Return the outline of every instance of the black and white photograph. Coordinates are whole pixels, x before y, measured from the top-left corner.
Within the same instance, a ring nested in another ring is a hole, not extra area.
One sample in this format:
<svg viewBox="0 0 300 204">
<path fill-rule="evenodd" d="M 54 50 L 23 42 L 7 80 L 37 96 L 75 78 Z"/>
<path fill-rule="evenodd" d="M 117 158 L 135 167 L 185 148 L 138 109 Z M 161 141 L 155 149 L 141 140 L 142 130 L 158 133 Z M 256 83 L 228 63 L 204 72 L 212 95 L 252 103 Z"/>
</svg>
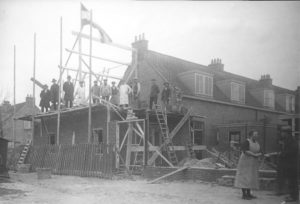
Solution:
<svg viewBox="0 0 300 204">
<path fill-rule="evenodd" d="M 300 164 L 300 1 L 189 1 L 79 0 L 0 0 L 0 204 L 242 204 L 299 204 Z"/>
</svg>

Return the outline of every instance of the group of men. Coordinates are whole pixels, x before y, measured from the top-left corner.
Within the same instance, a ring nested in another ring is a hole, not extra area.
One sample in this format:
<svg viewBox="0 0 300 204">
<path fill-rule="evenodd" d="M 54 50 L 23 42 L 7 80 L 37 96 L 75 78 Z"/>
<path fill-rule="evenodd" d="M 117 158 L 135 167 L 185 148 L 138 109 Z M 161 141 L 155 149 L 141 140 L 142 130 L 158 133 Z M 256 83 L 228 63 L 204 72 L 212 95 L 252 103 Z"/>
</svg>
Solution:
<svg viewBox="0 0 300 204">
<path fill-rule="evenodd" d="M 135 102 L 139 102 L 139 98 L 141 90 L 141 85 L 137 78 L 135 78 L 128 84 L 122 79 L 118 88 L 113 80 L 112 85 L 107 84 L 107 79 L 103 79 L 103 85 L 101 81 L 99 86 L 98 81 L 94 81 L 94 85 L 92 87 L 90 92 L 92 99 L 93 104 L 96 104 L 100 102 L 100 99 L 108 101 L 115 105 L 119 105 L 122 109 L 127 107 Z M 73 102 L 77 105 L 85 105 L 87 101 L 85 90 L 84 81 L 79 81 L 79 85 L 75 91 L 74 89 L 74 85 L 71 80 L 71 76 L 68 76 L 66 81 L 63 85 L 65 107 L 68 108 L 73 107 Z M 50 90 L 49 90 L 47 85 L 44 85 L 44 87 L 40 94 L 41 99 L 40 104 L 42 112 L 46 111 L 47 112 L 50 108 L 50 103 L 51 101 L 54 110 L 57 110 L 58 99 L 59 95 L 59 87 L 54 78 Z M 164 82 L 162 92 L 156 82 L 153 78 L 150 90 L 149 103 L 149 109 L 151 110 L 158 101 L 159 95 L 161 92 L 161 101 L 165 107 L 169 104 L 171 96 L 171 90 L 170 86 L 168 82 Z M 176 100 L 176 103 L 179 103 L 181 99 L 181 91 L 176 87 L 174 87 L 174 92 Z"/>
</svg>

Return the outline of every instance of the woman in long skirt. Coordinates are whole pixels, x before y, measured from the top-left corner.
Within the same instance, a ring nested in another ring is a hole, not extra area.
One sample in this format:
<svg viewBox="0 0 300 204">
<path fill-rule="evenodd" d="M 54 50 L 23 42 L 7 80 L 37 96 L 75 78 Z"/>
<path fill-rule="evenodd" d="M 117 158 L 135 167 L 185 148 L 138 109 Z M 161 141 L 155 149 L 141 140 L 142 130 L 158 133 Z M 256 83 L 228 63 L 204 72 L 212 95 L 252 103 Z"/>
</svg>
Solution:
<svg viewBox="0 0 300 204">
<path fill-rule="evenodd" d="M 238 188 L 242 189 L 242 198 L 246 200 L 251 200 L 249 199 L 257 198 L 251 194 L 250 190 L 253 189 L 258 189 L 259 187 L 259 176 L 258 172 L 259 164 L 258 157 L 261 156 L 260 150 L 260 146 L 257 141 L 258 133 L 257 131 L 250 131 L 248 135 L 248 139 L 241 145 L 242 154 L 241 155 L 238 163 L 234 186 Z"/>
</svg>

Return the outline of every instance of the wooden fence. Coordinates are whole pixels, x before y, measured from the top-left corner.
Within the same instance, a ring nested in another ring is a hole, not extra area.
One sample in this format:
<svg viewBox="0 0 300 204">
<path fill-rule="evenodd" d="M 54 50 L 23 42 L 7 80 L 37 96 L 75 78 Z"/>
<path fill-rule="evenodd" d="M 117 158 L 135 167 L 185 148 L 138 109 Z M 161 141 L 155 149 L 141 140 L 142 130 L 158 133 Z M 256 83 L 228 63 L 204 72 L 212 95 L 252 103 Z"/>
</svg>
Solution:
<svg viewBox="0 0 300 204">
<path fill-rule="evenodd" d="M 114 154 L 112 145 L 100 144 L 77 144 L 75 145 L 52 145 L 32 146 L 26 159 L 25 163 L 31 164 L 31 168 L 35 171 L 36 168 L 51 168 L 53 174 L 64 175 L 88 176 L 97 177 L 112 178 L 113 162 Z"/>
</svg>

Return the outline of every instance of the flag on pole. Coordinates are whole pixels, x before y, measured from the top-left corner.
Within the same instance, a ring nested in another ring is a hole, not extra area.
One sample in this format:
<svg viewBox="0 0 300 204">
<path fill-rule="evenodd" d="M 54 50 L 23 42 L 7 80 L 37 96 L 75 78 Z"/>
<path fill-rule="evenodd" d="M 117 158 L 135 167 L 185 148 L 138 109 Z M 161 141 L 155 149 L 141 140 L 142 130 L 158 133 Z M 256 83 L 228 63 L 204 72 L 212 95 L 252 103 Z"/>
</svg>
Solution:
<svg viewBox="0 0 300 204">
<path fill-rule="evenodd" d="M 91 24 L 92 27 L 96 29 L 97 29 L 100 34 L 101 39 L 100 39 L 102 43 L 111 43 L 112 41 L 108 34 L 97 24 L 95 22 L 91 22 L 91 18 L 89 10 L 81 3 L 81 27 L 83 27 L 88 24 Z"/>
</svg>

